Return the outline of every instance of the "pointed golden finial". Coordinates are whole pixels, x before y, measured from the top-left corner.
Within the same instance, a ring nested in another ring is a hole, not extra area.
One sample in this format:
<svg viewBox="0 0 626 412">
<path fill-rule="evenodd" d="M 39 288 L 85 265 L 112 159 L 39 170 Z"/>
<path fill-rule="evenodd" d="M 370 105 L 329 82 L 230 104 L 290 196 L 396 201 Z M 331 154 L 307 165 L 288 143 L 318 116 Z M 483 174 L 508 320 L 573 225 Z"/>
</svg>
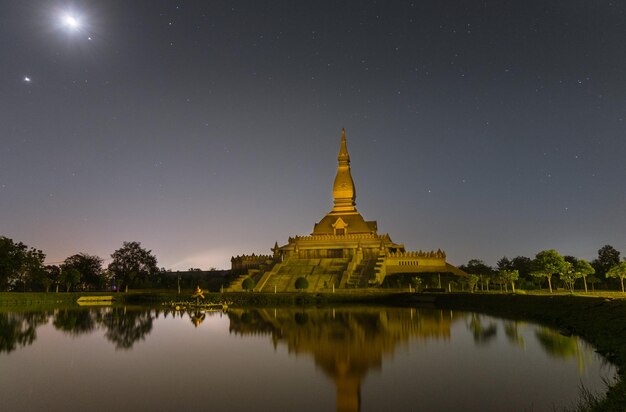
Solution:
<svg viewBox="0 0 626 412">
<path fill-rule="evenodd" d="M 345 133 L 345 129 L 343 128 L 342 127 L 341 137 L 340 152 L 339 150 L 338 160 L 341 162 L 350 162 L 350 159 L 349 154 L 347 148 Z"/>
</svg>

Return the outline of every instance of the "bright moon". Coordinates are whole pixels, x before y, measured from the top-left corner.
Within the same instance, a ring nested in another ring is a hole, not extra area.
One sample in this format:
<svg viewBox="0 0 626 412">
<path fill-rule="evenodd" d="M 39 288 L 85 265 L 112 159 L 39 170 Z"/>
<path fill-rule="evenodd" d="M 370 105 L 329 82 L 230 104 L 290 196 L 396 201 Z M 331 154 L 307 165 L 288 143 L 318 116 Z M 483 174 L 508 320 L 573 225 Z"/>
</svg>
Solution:
<svg viewBox="0 0 626 412">
<path fill-rule="evenodd" d="M 77 29 L 80 25 L 79 21 L 74 17 L 70 15 L 65 15 L 63 18 L 63 23 L 68 27 L 72 29 Z"/>
</svg>

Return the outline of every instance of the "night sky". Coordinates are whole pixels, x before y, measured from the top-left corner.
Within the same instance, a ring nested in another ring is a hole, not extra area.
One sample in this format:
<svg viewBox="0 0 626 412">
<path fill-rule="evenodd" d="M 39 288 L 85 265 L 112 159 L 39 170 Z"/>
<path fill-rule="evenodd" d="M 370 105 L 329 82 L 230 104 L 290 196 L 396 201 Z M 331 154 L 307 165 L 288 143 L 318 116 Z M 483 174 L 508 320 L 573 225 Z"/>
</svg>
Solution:
<svg viewBox="0 0 626 412">
<path fill-rule="evenodd" d="M 345 126 L 357 196 L 357 208 L 367 220 L 378 220 L 379 231 L 411 250 L 445 249 L 450 263 L 461 264 L 474 257 L 493 265 L 500 256 L 531 255 L 548 248 L 590 260 L 607 243 L 626 253 L 626 2 L 598 0 L 260 1 L 49 1 L 3 0 L 0 5 L 0 234 L 44 250 L 49 264 L 81 251 L 106 258 L 125 241 L 139 241 L 156 255 L 160 267 L 184 270 L 190 267 L 228 268 L 231 255 L 269 252 L 275 241 L 284 244 L 289 236 L 310 234 L 314 224 L 330 211 L 341 129 Z"/>
</svg>

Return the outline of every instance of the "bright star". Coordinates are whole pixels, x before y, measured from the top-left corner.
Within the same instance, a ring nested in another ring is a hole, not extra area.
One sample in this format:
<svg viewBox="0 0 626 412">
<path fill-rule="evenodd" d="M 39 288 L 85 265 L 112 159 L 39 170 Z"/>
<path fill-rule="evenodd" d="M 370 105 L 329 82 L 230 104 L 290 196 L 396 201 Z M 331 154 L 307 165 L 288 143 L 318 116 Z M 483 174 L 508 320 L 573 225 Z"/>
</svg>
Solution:
<svg viewBox="0 0 626 412">
<path fill-rule="evenodd" d="M 31 78 L 27 76 L 26 76 L 23 78 L 24 82 L 30 83 L 31 82 Z"/>
<path fill-rule="evenodd" d="M 80 23 L 74 16 L 67 14 L 63 16 L 62 20 L 65 25 L 71 29 L 74 30 L 78 29 L 80 27 Z"/>
</svg>

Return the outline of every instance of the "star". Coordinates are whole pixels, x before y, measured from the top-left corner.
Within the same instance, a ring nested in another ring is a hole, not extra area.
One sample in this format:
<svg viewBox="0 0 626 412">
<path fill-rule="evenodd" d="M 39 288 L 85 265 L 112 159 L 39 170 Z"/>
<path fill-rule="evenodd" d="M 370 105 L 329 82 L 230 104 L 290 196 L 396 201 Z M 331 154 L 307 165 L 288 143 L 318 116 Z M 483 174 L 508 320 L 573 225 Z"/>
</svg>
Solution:
<svg viewBox="0 0 626 412">
<path fill-rule="evenodd" d="M 31 82 L 31 78 L 27 76 L 24 76 L 23 81 L 27 83 L 30 83 Z"/>
<path fill-rule="evenodd" d="M 65 26 L 73 30 L 77 30 L 80 26 L 80 23 L 77 18 L 71 15 L 67 14 L 65 14 L 62 19 L 63 22 Z"/>
</svg>

